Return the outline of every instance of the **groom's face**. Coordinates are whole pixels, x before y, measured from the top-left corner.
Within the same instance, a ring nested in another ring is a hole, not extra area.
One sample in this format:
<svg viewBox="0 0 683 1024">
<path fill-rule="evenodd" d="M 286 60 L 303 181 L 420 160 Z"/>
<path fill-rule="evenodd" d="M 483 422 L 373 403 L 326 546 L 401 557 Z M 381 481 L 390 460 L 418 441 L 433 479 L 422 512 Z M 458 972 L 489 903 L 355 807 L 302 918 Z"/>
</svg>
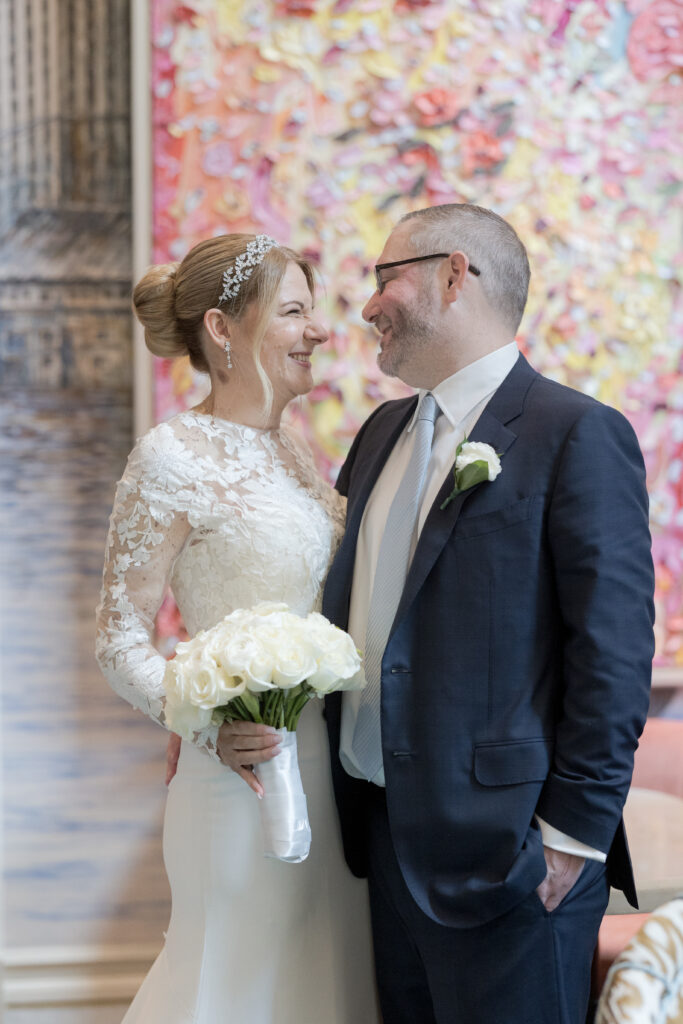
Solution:
<svg viewBox="0 0 683 1024">
<path fill-rule="evenodd" d="M 380 369 L 388 376 L 397 376 L 410 384 L 429 356 L 429 346 L 436 327 L 434 315 L 436 305 L 434 267 L 422 262 L 393 268 L 382 272 L 382 293 L 376 290 L 362 312 L 364 319 L 375 326 L 380 333 L 380 349 L 377 360 Z M 381 264 L 408 259 L 417 254 L 411 241 L 409 225 L 399 225 L 390 235 L 377 262 Z"/>
</svg>

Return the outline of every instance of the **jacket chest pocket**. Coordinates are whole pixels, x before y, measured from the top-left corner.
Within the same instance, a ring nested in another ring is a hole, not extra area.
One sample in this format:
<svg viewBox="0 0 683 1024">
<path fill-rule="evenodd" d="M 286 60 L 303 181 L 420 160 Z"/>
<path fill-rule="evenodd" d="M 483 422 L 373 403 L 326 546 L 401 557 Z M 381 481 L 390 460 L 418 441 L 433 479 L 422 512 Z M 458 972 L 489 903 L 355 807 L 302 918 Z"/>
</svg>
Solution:
<svg viewBox="0 0 683 1024">
<path fill-rule="evenodd" d="M 456 540 L 463 539 L 469 539 L 479 536 L 504 530 L 530 520 L 535 513 L 541 506 L 541 495 L 532 495 L 514 503 L 492 511 L 470 516 L 461 514 L 455 527 L 454 536 Z"/>
</svg>

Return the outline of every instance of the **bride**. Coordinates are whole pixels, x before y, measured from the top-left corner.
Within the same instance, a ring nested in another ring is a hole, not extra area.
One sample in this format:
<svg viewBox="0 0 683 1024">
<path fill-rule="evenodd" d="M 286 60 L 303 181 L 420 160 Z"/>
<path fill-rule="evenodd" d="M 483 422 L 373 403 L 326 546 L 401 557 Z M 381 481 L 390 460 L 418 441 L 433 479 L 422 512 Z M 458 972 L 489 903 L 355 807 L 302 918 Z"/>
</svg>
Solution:
<svg viewBox="0 0 683 1024">
<path fill-rule="evenodd" d="M 344 527 L 344 501 L 318 475 L 302 439 L 279 423 L 287 403 L 312 389 L 311 354 L 328 336 L 313 310 L 314 277 L 307 261 L 265 236 L 237 234 L 214 238 L 196 245 L 180 263 L 150 268 L 134 290 L 134 306 L 151 352 L 168 357 L 188 354 L 195 369 L 209 373 L 212 392 L 201 405 L 151 429 L 136 443 L 116 492 L 107 545 L 101 600 L 97 615 L 97 658 L 104 674 L 116 692 L 164 726 L 163 661 L 152 645 L 154 619 L 169 582 L 189 633 L 209 628 L 233 610 L 265 600 L 282 601 L 302 616 L 319 606 L 322 583 Z M 277 755 L 276 736 L 264 727 L 251 727 L 257 734 L 237 742 L 234 728 L 211 726 L 182 746 L 177 771 L 169 787 L 163 838 L 164 859 L 172 893 L 172 913 L 165 944 L 124 1019 L 126 1024 L 242 1024 L 372 1024 L 376 1016 L 366 885 L 351 876 L 344 863 L 332 795 L 327 743 L 319 701 L 307 705 L 298 728 L 299 758 L 313 836 L 309 859 L 294 865 L 263 857 L 259 828 L 258 783 L 238 746 L 261 748 L 253 762 Z"/>
</svg>

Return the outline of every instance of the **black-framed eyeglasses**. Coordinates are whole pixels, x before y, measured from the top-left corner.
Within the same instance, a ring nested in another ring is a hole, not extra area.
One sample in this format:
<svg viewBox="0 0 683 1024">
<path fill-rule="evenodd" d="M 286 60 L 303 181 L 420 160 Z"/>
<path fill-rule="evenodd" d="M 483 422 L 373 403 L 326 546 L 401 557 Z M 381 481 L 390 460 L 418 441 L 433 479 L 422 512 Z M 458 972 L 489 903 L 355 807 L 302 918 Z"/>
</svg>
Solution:
<svg viewBox="0 0 683 1024">
<path fill-rule="evenodd" d="M 376 265 L 374 269 L 377 292 L 381 295 L 387 282 L 382 280 L 381 275 L 382 271 L 392 268 L 412 263 L 439 258 L 446 258 L 450 256 L 450 253 L 437 253 L 401 260 Z M 470 263 L 467 269 L 475 276 L 480 276 L 480 270 Z"/>
</svg>

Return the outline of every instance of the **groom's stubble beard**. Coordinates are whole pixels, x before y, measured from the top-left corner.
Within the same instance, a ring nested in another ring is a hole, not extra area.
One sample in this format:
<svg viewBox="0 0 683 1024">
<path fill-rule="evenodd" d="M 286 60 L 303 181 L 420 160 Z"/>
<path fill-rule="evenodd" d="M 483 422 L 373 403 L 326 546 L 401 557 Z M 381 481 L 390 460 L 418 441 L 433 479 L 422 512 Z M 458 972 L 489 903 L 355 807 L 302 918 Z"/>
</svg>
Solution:
<svg viewBox="0 0 683 1024">
<path fill-rule="evenodd" d="M 396 309 L 392 314 L 390 339 L 387 348 L 379 352 L 377 359 L 378 366 L 384 375 L 402 378 L 401 371 L 417 359 L 424 359 L 433 339 L 437 324 L 431 312 L 428 296 L 424 296 L 415 307 Z"/>
</svg>

